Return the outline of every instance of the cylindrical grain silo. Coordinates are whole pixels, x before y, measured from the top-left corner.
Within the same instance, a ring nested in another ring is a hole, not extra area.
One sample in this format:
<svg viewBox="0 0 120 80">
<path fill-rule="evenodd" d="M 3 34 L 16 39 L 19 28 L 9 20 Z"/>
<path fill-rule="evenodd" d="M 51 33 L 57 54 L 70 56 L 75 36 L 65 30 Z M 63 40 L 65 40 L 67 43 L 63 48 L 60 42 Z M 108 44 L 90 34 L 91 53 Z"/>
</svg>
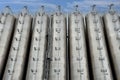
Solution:
<svg viewBox="0 0 120 80">
<path fill-rule="evenodd" d="M 54 15 L 53 13 L 52 20 L 52 29 L 51 27 L 52 32 L 52 36 L 51 39 L 52 37 L 51 47 L 51 51 L 50 55 L 51 54 L 50 69 L 49 76 L 49 80 L 66 80 L 66 20 L 64 14 L 60 12 L 60 6 L 57 8 L 59 8 L 58 13 L 57 11 Z"/>
<path fill-rule="evenodd" d="M 70 47 L 69 49 L 70 55 L 69 53 L 70 57 L 70 80 L 89 80 L 89 74 L 88 67 L 87 54 L 86 45 L 85 36 L 85 32 L 84 19 L 81 13 L 76 9 L 76 11 L 70 14 L 69 17 L 69 28 L 68 26 L 69 30 L 69 42 L 70 46 L 68 47 Z M 78 7 L 76 4 L 76 8 Z"/>
<path fill-rule="evenodd" d="M 105 40 L 103 27 L 102 20 L 100 14 L 97 13 L 95 9 L 95 5 L 93 5 L 93 9 L 88 15 L 87 13 L 86 20 L 87 28 L 86 26 L 88 38 L 89 42 L 90 54 L 92 66 L 93 75 L 93 79 L 96 80 L 113 80 L 113 78 L 112 74 L 109 60 L 108 56 L 108 52 L 106 46 Z"/>
<path fill-rule="evenodd" d="M 10 6 L 6 6 L 5 10 L 3 12 L 0 17 L 0 80 L 2 75 L 3 75 L 4 69 L 6 62 L 8 54 L 10 44 L 11 36 L 12 38 L 12 33 L 14 26 L 15 19 L 12 13 L 11 12 L 11 11 L 9 7 Z"/>
<path fill-rule="evenodd" d="M 21 13 L 20 12 L 19 17 L 15 27 L 15 31 L 13 37 L 12 44 L 10 50 L 8 59 L 5 71 L 3 78 L 3 80 L 23 80 L 23 78 L 25 70 L 25 66 L 26 58 L 28 54 L 27 55 L 28 44 L 30 31 L 32 18 L 31 17 L 28 13 L 27 8 L 26 6 L 25 6 Z"/>
<path fill-rule="evenodd" d="M 48 31 L 47 33 L 48 29 L 48 17 L 46 13 L 44 11 L 44 9 L 43 11 L 44 6 L 41 6 L 41 10 L 36 13 L 35 18 L 35 23 L 33 25 L 33 30 L 32 39 L 30 52 L 29 59 L 28 67 L 27 72 L 26 80 L 44 80 L 44 79 L 45 74 L 44 76 L 45 69 L 44 71 L 45 63 L 45 59 L 47 44 L 47 35 Z"/>
<path fill-rule="evenodd" d="M 111 55 L 114 68 L 117 80 L 120 80 L 120 23 L 119 14 L 113 9 L 112 8 L 113 4 L 111 4 L 110 7 L 109 12 L 105 14 L 103 18 L 104 18 L 105 29 L 107 36 L 108 43 Z"/>
</svg>

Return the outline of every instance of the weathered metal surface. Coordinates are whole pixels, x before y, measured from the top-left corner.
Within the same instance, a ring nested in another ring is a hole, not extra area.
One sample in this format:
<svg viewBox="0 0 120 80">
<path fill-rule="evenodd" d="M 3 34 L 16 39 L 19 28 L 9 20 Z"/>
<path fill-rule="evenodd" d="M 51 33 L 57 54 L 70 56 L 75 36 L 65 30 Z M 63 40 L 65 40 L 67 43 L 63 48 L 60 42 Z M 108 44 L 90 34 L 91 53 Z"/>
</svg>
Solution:
<svg viewBox="0 0 120 80">
<path fill-rule="evenodd" d="M 70 74 L 71 72 L 70 79 L 73 80 L 89 80 L 89 73 L 88 69 L 87 54 L 86 46 L 85 35 L 85 29 L 83 21 L 84 20 L 83 17 L 79 11 L 78 10 L 76 11 L 69 16 L 69 21 L 70 19 L 69 24 L 69 36 L 70 52 Z"/>
<path fill-rule="evenodd" d="M 7 13 L 5 12 L 2 13 L 0 17 L 0 76 L 2 76 L 4 69 L 6 63 L 5 62 L 7 58 L 9 46 L 11 38 L 14 25 L 15 18 L 14 17 L 11 13 L 10 15 L 9 7 L 6 7 L 5 10 L 8 11 Z"/>
<path fill-rule="evenodd" d="M 49 80 L 66 80 L 66 24 L 65 17 L 59 10 L 57 13 L 53 15 L 52 24 L 52 41 L 51 46 L 52 44 L 51 50 L 52 48 L 51 56 L 50 67 Z"/>
<path fill-rule="evenodd" d="M 118 80 L 120 80 L 120 22 L 119 15 L 113 8 L 112 10 L 112 6 L 111 4 L 109 12 L 104 15 L 105 30 L 107 34 L 108 41 L 110 49 L 113 62 L 114 65 L 112 66 L 114 66 L 117 79 Z"/>
<path fill-rule="evenodd" d="M 108 57 L 108 54 L 106 46 L 104 34 L 102 21 L 101 18 L 97 12 L 95 10 L 93 5 L 93 9 L 92 12 L 89 13 L 86 17 L 87 24 L 87 28 L 89 43 L 90 52 L 92 67 L 93 72 L 93 76 L 94 80 L 113 80 L 113 78 L 110 65 Z"/>
<path fill-rule="evenodd" d="M 27 55 L 27 50 L 29 38 L 29 36 L 31 25 L 31 20 L 32 20 L 26 9 L 26 6 L 22 11 L 20 15 L 19 16 L 16 27 L 15 26 L 15 30 L 12 42 L 11 48 L 10 50 L 8 59 L 5 71 L 3 78 L 3 80 L 22 80 L 23 78 L 25 64 Z"/>
<path fill-rule="evenodd" d="M 35 24 L 32 26 L 34 27 L 33 32 L 31 46 L 29 60 L 27 73 L 26 80 L 44 80 L 44 75 L 45 69 L 44 71 L 45 63 L 45 57 L 47 44 L 46 40 L 47 42 L 47 36 L 46 38 L 48 31 L 47 33 L 48 25 L 48 16 L 43 12 L 42 11 L 44 10 L 42 10 L 38 12 L 37 13 L 35 17 Z"/>
</svg>

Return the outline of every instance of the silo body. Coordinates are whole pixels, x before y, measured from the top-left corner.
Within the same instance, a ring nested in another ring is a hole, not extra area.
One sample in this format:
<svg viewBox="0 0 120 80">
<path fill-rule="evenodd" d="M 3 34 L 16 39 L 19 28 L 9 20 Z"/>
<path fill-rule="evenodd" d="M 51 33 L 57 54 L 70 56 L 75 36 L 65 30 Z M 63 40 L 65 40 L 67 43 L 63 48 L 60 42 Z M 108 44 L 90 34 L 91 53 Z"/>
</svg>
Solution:
<svg viewBox="0 0 120 80">
<path fill-rule="evenodd" d="M 66 80 L 66 25 L 65 16 L 62 14 L 57 14 L 57 13 L 53 15 L 52 20 L 52 25 L 51 30 L 52 34 L 51 32 L 52 36 L 51 49 L 51 56 L 50 67 L 49 80 Z"/>
<path fill-rule="evenodd" d="M 109 43 L 110 52 L 112 57 L 112 61 L 114 65 L 113 64 L 115 71 L 115 75 L 116 73 L 117 80 L 120 80 L 120 22 L 119 15 L 116 13 L 108 13 L 104 15 L 105 30 L 107 34 L 108 43 Z"/>
<path fill-rule="evenodd" d="M 87 28 L 87 33 L 89 41 L 90 54 L 91 60 L 92 65 L 93 75 L 94 80 L 113 80 L 113 78 L 111 70 L 110 63 L 108 57 L 108 52 L 106 46 L 104 34 L 104 32 L 103 27 L 104 29 L 100 15 L 96 12 L 92 12 L 90 13 L 86 16 Z"/>
<path fill-rule="evenodd" d="M 31 16 L 26 13 L 26 9 L 25 11 L 23 10 L 19 16 L 15 27 L 15 31 L 13 37 L 13 38 L 10 50 L 8 60 L 6 65 L 5 72 L 3 78 L 3 80 L 22 80 L 24 75 L 25 69 L 26 58 L 28 54 L 27 53 L 29 38 L 30 31 L 31 25 L 31 20 L 32 20 Z"/>
<path fill-rule="evenodd" d="M 68 26 L 69 30 L 69 42 L 70 46 L 68 47 L 70 47 L 69 52 L 70 52 L 69 56 L 70 54 L 70 74 L 71 72 L 70 76 L 70 79 L 73 80 L 89 80 L 89 73 L 88 68 L 87 53 L 86 47 L 85 34 L 85 27 L 83 21 L 84 23 L 83 18 L 83 16 L 79 13 L 72 13 L 69 18 L 70 22 L 69 20 L 69 28 Z"/>
<path fill-rule="evenodd" d="M 0 77 L 3 73 L 6 62 L 9 48 L 10 44 L 11 36 L 12 38 L 12 33 L 14 26 L 15 19 L 13 15 L 9 14 L 5 14 L 7 15 L 1 15 L 0 18 Z"/>
<path fill-rule="evenodd" d="M 44 71 L 45 63 L 45 57 L 47 45 L 47 35 L 48 31 L 47 33 L 48 29 L 48 16 L 45 14 L 40 15 L 39 12 L 35 17 L 35 22 L 33 26 L 34 27 L 33 30 L 32 39 L 30 52 L 28 66 L 26 80 L 43 80 L 44 76 L 44 75 L 45 69 Z"/>
</svg>

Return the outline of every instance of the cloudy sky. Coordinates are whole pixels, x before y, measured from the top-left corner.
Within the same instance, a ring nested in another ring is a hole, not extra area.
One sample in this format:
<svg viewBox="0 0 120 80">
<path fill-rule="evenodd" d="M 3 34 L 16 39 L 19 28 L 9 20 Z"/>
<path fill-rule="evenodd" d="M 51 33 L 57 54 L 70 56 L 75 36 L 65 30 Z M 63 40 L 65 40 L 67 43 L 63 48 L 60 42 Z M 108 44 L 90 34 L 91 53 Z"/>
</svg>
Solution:
<svg viewBox="0 0 120 80">
<path fill-rule="evenodd" d="M 74 5 L 79 5 L 79 9 L 82 13 L 86 13 L 90 11 L 91 9 L 91 7 L 90 6 L 94 4 L 98 5 L 97 6 L 97 11 L 101 12 L 102 13 L 107 11 L 108 9 L 108 5 L 112 3 L 116 5 L 114 7 L 116 11 L 120 12 L 120 0 L 0 0 L 0 11 L 2 11 L 6 5 L 9 5 L 12 9 L 14 13 L 18 13 L 22 8 L 24 6 L 28 6 L 29 9 L 31 13 L 35 12 L 39 9 L 41 5 L 44 5 L 46 9 L 47 12 L 52 12 L 56 10 L 56 6 L 59 5 L 63 6 L 62 7 L 63 12 L 70 12 L 74 10 Z"/>
</svg>

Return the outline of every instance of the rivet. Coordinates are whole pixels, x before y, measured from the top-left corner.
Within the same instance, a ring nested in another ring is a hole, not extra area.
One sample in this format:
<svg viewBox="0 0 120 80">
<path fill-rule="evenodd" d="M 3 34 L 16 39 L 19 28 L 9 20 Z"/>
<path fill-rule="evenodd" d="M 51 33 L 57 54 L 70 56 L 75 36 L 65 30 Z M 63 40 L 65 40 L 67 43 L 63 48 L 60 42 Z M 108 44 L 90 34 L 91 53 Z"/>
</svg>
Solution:
<svg viewBox="0 0 120 80">
<path fill-rule="evenodd" d="M 101 40 L 101 36 L 97 36 L 96 39 L 97 40 Z"/>
<path fill-rule="evenodd" d="M 75 28 L 75 31 L 79 33 L 80 33 L 80 28 Z"/>
<path fill-rule="evenodd" d="M 107 72 L 107 69 L 101 69 L 101 72 Z"/>
<path fill-rule="evenodd" d="M 112 21 L 114 23 L 118 22 L 116 21 L 118 20 L 113 18 Z"/>
<path fill-rule="evenodd" d="M 97 21 L 99 20 L 95 19 L 94 18 L 93 23 L 97 24 L 99 22 Z"/>
<path fill-rule="evenodd" d="M 62 48 L 58 47 L 55 47 L 55 50 L 60 50 Z"/>
<path fill-rule="evenodd" d="M 99 60 L 105 60 L 105 58 L 103 57 L 99 57 Z"/>
<path fill-rule="evenodd" d="M 60 41 L 60 37 L 55 37 L 56 42 L 57 41 Z"/>
<path fill-rule="evenodd" d="M 56 23 L 61 23 L 61 20 L 56 20 Z"/>
<path fill-rule="evenodd" d="M 97 49 L 98 50 L 102 50 L 104 48 L 102 46 L 98 46 Z"/>
<path fill-rule="evenodd" d="M 77 61 L 80 61 L 84 58 L 81 57 L 77 57 Z"/>
<path fill-rule="evenodd" d="M 56 28 L 56 32 L 60 33 L 61 29 L 60 28 Z"/>
<path fill-rule="evenodd" d="M 78 36 L 74 39 L 79 40 L 81 39 L 81 36 Z"/>
<path fill-rule="evenodd" d="M 79 20 L 75 20 L 76 25 L 78 22 L 79 24 Z"/>
<path fill-rule="evenodd" d="M 58 58 L 55 57 L 55 61 L 60 61 L 60 57 Z"/>
<path fill-rule="evenodd" d="M 81 50 L 82 46 L 78 46 L 77 45 L 76 50 Z"/>
<path fill-rule="evenodd" d="M 34 48 L 35 52 L 37 50 L 35 46 Z"/>
<path fill-rule="evenodd" d="M 37 27 L 36 31 L 39 33 L 43 31 L 40 29 L 40 31 Z"/>
</svg>

